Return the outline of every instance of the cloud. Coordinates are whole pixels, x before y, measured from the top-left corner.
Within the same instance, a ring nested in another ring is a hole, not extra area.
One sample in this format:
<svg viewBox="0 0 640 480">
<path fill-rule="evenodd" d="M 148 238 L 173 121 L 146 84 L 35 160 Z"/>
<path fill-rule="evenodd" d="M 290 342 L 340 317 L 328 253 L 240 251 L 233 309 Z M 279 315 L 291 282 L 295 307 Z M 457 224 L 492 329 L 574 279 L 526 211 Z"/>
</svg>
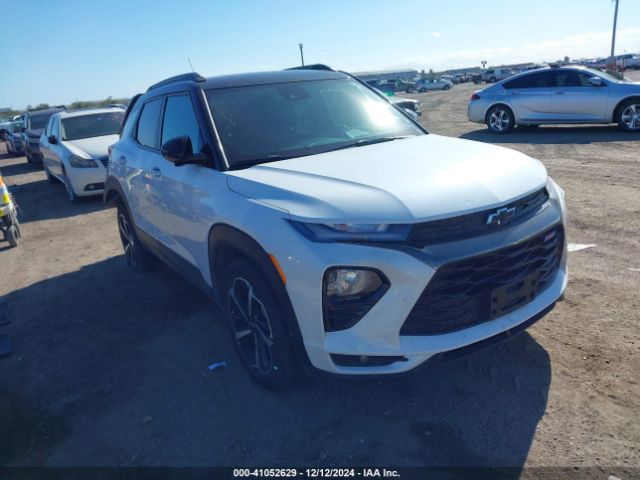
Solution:
<svg viewBox="0 0 640 480">
<path fill-rule="evenodd" d="M 437 38 L 441 37 L 441 34 L 438 32 L 431 32 L 429 35 L 430 38 Z"/>
<path fill-rule="evenodd" d="M 571 59 L 602 57 L 608 56 L 611 42 L 611 31 L 605 32 L 591 32 L 543 41 L 509 45 L 502 47 L 481 47 L 464 49 L 446 50 L 442 42 L 438 42 L 438 47 L 432 46 L 423 54 L 406 56 L 390 62 L 381 62 L 377 65 L 366 67 L 370 69 L 421 68 L 440 70 L 445 69 L 478 66 L 482 60 L 486 60 L 489 65 L 494 65 L 531 62 L 556 61 L 568 55 Z M 616 43 L 616 53 L 640 51 L 640 28 L 618 29 Z"/>
</svg>

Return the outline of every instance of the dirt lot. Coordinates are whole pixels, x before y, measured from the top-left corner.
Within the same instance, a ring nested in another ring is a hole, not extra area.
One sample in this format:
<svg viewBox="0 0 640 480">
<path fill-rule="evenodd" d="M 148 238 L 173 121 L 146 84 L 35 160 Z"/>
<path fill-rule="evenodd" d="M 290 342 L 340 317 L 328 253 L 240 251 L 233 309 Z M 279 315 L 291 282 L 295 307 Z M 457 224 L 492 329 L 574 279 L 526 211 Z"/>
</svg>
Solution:
<svg viewBox="0 0 640 480">
<path fill-rule="evenodd" d="M 165 267 L 145 276 L 129 272 L 123 259 L 113 211 L 92 200 L 73 205 L 67 201 L 62 185 L 48 185 L 43 172 L 29 167 L 24 159 L 0 154 L 0 169 L 22 207 L 24 243 L 13 250 L 0 241 L 0 296 L 9 303 L 10 324 L 0 330 L 11 335 L 16 353 L 0 361 L 0 466 L 248 465 L 365 465 L 600 466 L 604 475 L 640 467 L 640 312 L 640 135 L 619 133 L 614 127 L 546 127 L 497 136 L 466 120 L 466 102 L 475 87 L 467 84 L 442 92 L 412 95 L 423 103 L 423 123 L 433 133 L 500 144 L 539 158 L 566 191 L 569 211 L 569 241 L 597 246 L 570 254 L 570 281 L 564 302 L 529 331 L 491 349 L 399 379 L 355 381 L 312 379 L 288 393 L 268 392 L 255 385 L 241 367 L 218 311 L 203 295 Z M 230 368 L 210 371 L 206 365 L 225 359 Z"/>
</svg>

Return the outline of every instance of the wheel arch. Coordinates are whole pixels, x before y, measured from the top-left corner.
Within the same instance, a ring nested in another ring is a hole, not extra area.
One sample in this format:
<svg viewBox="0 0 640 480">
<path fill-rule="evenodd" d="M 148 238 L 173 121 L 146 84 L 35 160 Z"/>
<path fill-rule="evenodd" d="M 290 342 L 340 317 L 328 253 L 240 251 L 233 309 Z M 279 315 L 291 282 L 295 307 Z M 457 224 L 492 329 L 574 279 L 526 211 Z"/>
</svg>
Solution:
<svg viewBox="0 0 640 480">
<path fill-rule="evenodd" d="M 210 273 L 212 285 L 216 294 L 216 300 L 222 307 L 223 303 L 224 266 L 234 258 L 243 257 L 250 261 L 265 277 L 277 304 L 283 314 L 289 335 L 293 341 L 298 359 L 309 372 L 313 370 L 305 350 L 299 325 L 292 304 L 285 286 L 279 273 L 266 250 L 252 236 L 229 224 L 220 223 L 212 226 L 209 233 L 208 241 Z"/>
<path fill-rule="evenodd" d="M 513 116 L 514 120 L 514 121 L 517 125 L 519 119 L 518 118 L 514 109 L 514 108 L 507 103 L 503 101 L 495 101 L 487 107 L 485 111 L 484 116 L 485 123 L 489 122 L 488 121 L 488 115 L 492 108 L 493 108 L 497 106 L 502 106 L 508 108 L 511 112 Z"/>
<path fill-rule="evenodd" d="M 638 94 L 632 94 L 620 100 L 616 105 L 613 111 L 612 118 L 611 116 L 612 123 L 618 122 L 617 121 L 617 117 L 620 110 L 620 109 L 624 103 L 630 100 L 634 99 L 640 102 L 640 95 Z"/>
</svg>

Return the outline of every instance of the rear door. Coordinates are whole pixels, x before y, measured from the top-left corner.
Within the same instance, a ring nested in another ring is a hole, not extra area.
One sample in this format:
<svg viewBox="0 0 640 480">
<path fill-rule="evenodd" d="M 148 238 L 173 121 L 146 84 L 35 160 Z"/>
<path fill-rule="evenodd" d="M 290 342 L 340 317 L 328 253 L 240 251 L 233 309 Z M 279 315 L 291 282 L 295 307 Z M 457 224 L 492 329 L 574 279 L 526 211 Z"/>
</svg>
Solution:
<svg viewBox="0 0 640 480">
<path fill-rule="evenodd" d="M 507 91 L 510 100 L 510 104 L 514 110 L 518 119 L 528 121 L 544 120 L 548 119 L 551 94 L 551 85 L 552 77 L 549 71 L 545 70 L 540 72 L 534 72 L 517 77 L 502 84 Z"/>
<path fill-rule="evenodd" d="M 567 69 L 560 69 L 553 72 L 553 84 L 550 108 L 550 112 L 557 121 L 577 122 L 600 121 L 604 119 L 609 93 L 609 86 L 603 81 L 601 86 L 594 86 L 589 83 L 589 79 L 592 75 L 586 72 Z"/>
<path fill-rule="evenodd" d="M 118 147 L 113 151 L 111 161 L 114 165 L 113 169 L 125 187 L 133 220 L 137 227 L 152 238 L 163 243 L 167 240 L 165 235 L 153 222 L 154 211 L 162 206 L 154 205 L 154 199 L 157 195 L 154 189 L 156 185 L 154 181 L 157 166 L 163 159 L 160 153 L 160 140 L 159 135 L 160 119 L 164 101 L 164 97 L 160 96 L 148 100 L 142 105 L 129 141 L 118 143 Z"/>
</svg>

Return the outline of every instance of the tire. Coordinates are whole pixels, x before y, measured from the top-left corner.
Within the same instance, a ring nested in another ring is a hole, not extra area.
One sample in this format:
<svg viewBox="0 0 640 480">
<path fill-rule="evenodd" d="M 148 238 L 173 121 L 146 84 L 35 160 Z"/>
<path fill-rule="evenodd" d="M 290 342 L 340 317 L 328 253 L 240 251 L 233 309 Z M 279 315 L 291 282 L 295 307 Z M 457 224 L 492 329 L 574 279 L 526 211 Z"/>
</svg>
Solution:
<svg viewBox="0 0 640 480">
<path fill-rule="evenodd" d="M 20 232 L 18 226 L 16 225 L 12 225 L 7 228 L 6 235 L 7 240 L 11 247 L 17 247 L 19 243 L 20 236 Z"/>
<path fill-rule="evenodd" d="M 426 93 L 427 91 L 427 89 L 425 88 L 420 88 L 419 91 L 419 93 Z"/>
<path fill-rule="evenodd" d="M 25 152 L 25 156 L 27 160 L 27 163 L 32 165 L 33 163 L 33 161 L 30 154 L 26 151 Z"/>
<path fill-rule="evenodd" d="M 617 111 L 616 118 L 616 122 L 621 130 L 627 132 L 640 132 L 640 99 L 629 99 L 621 104 Z"/>
<path fill-rule="evenodd" d="M 485 121 L 490 131 L 497 134 L 503 134 L 511 132 L 513 130 L 515 123 L 514 115 L 511 109 L 503 105 L 495 105 L 486 113 Z"/>
<path fill-rule="evenodd" d="M 278 306 L 275 296 L 260 270 L 244 257 L 239 257 L 230 261 L 224 271 L 224 302 L 228 320 L 228 325 L 239 356 L 248 373 L 258 382 L 266 387 L 282 389 L 292 385 L 299 379 L 300 370 L 283 313 Z"/>
<path fill-rule="evenodd" d="M 410 94 L 414 93 L 415 89 L 413 87 L 409 87 L 406 89 L 406 93 L 409 94 Z"/>
<path fill-rule="evenodd" d="M 442 90 L 445 91 L 450 89 L 451 87 L 449 85 L 445 85 Z"/>
<path fill-rule="evenodd" d="M 71 183 L 65 170 L 63 170 L 63 177 L 65 188 L 67 195 L 68 198 L 71 203 L 77 203 L 81 200 L 80 199 L 76 194 Z"/>
<path fill-rule="evenodd" d="M 54 184 L 57 183 L 57 179 L 52 175 L 50 173 L 45 164 L 44 166 L 44 170 L 47 180 L 50 184 Z"/>
<path fill-rule="evenodd" d="M 495 77 L 491 77 L 489 81 L 489 83 L 494 83 L 496 82 L 496 78 Z"/>
<path fill-rule="evenodd" d="M 121 201 L 117 205 L 117 223 L 120 237 L 123 247 L 127 264 L 132 271 L 139 273 L 145 273 L 154 269 L 157 260 L 143 245 L 135 231 L 134 225 L 130 217 L 127 209 Z"/>
</svg>

